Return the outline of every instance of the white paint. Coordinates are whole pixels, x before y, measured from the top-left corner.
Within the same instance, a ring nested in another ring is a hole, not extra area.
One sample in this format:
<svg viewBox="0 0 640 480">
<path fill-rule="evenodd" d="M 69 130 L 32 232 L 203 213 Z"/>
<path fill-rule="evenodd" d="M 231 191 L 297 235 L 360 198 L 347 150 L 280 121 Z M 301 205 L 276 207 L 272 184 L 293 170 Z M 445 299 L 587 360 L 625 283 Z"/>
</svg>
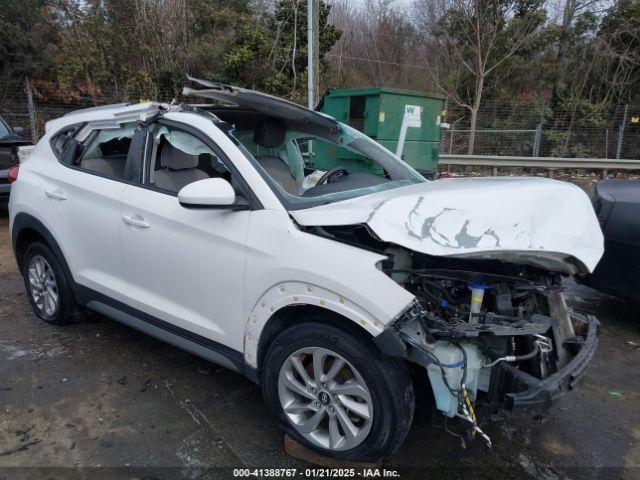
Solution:
<svg viewBox="0 0 640 480">
<path fill-rule="evenodd" d="M 310 209 L 290 212 L 297 222 L 307 226 L 316 225 L 323 226 L 367 223 L 382 240 L 400 245 L 415 251 L 438 256 L 461 256 L 491 258 L 512 258 L 514 262 L 529 263 L 547 261 L 563 265 L 562 257 L 571 256 L 583 264 L 592 272 L 603 253 L 603 237 L 595 214 L 587 196 L 579 187 L 563 182 L 540 178 L 501 178 L 472 178 L 439 180 L 376 193 L 367 196 Z"/>
<path fill-rule="evenodd" d="M 294 304 L 307 304 L 337 312 L 375 336 L 414 300 L 414 296 L 376 268 L 376 263 L 386 258 L 384 256 L 301 231 L 296 226 L 286 211 L 260 210 L 251 213 L 246 245 L 245 312 L 243 325 L 252 338 L 251 342 L 245 342 L 245 352 L 251 355 L 244 360 L 255 366 L 257 342 L 264 327 L 271 316 L 281 308 Z M 279 287 L 284 287 L 285 291 L 281 292 Z"/>
<path fill-rule="evenodd" d="M 137 309 L 243 353 L 248 364 L 257 366 L 258 343 L 264 329 L 275 312 L 293 305 L 311 305 L 335 312 L 376 336 L 412 302 L 415 297 L 375 267 L 385 256 L 302 231 L 298 225 L 321 226 L 367 223 L 382 240 L 433 255 L 509 258 L 518 262 L 549 262 L 566 267 L 565 257 L 572 256 L 592 270 L 602 253 L 602 236 L 587 196 L 575 186 L 544 179 L 468 179 L 427 182 L 309 209 L 287 212 L 274 193 L 240 149 L 206 116 L 172 110 L 163 117 L 192 127 L 215 142 L 239 171 L 263 207 L 257 210 L 191 209 L 181 206 L 176 196 L 67 168 L 56 161 L 48 141 L 57 128 L 86 121 L 85 131 L 152 114 L 159 106 L 147 105 L 85 111 L 50 122 L 48 131 L 21 167 L 19 180 L 13 185 L 10 206 L 11 223 L 19 211 L 38 217 L 56 238 L 69 265 L 75 281 Z M 50 189 L 62 190 L 67 200 L 55 200 L 44 195 Z M 144 228 L 122 220 L 134 218 L 149 226 Z"/>
<path fill-rule="evenodd" d="M 120 209 L 120 199 L 125 184 L 62 166 L 53 155 L 48 141 L 50 136 L 45 134 L 29 157 L 20 167 L 20 177 L 13 185 L 10 199 L 11 219 L 19 212 L 29 213 L 39 219 L 55 237 L 77 282 L 91 288 L 97 288 L 106 294 L 118 289 L 123 275 L 119 243 Z M 67 199 L 61 200 L 47 196 L 45 192 L 58 190 Z"/>
<path fill-rule="evenodd" d="M 422 123 L 421 120 L 422 109 L 420 106 L 410 105 L 405 105 L 404 113 L 399 136 L 398 144 L 395 152 L 396 156 L 401 157 L 403 150 L 408 128 L 421 128 Z"/>
<path fill-rule="evenodd" d="M 353 321 L 370 333 L 374 337 L 383 332 L 385 325 L 376 319 L 371 314 L 340 294 L 312 284 L 290 281 L 276 285 L 263 294 L 249 314 L 244 341 L 245 360 L 253 366 L 257 366 L 258 346 L 261 333 L 271 317 L 281 309 L 298 305 L 311 305 L 333 311 Z"/>
<path fill-rule="evenodd" d="M 230 204 L 235 193 L 226 181 L 218 179 L 201 180 L 184 188 L 178 196 L 67 167 L 56 160 L 49 141 L 59 128 L 85 121 L 80 137 L 84 138 L 97 128 L 117 128 L 119 124 L 150 116 L 161 109 L 157 103 L 86 110 L 48 123 L 47 132 L 21 166 L 19 180 L 13 184 L 9 207 L 11 227 L 17 214 L 23 211 L 39 219 L 57 240 L 75 281 L 136 309 L 242 353 L 247 364 L 258 368 L 259 342 L 273 317 L 284 309 L 304 305 L 338 313 L 345 322 L 353 322 L 376 337 L 414 301 L 414 296 L 376 267 L 386 256 L 306 232 L 299 226 L 319 226 L 367 224 L 381 240 L 429 255 L 500 259 L 570 272 L 583 266 L 592 271 L 603 253 L 603 237 L 588 198 L 577 186 L 545 179 L 502 178 L 445 180 L 420 183 L 305 210 L 287 212 L 269 186 L 239 148 L 207 116 L 172 110 L 163 117 L 190 127 L 217 144 L 259 200 L 261 208 L 253 210 L 197 209 L 183 207 L 179 202 Z M 325 119 L 296 105 L 261 96 L 262 106 L 275 103 L 291 116 L 306 119 Z M 421 126 L 421 107 L 406 106 L 400 145 L 400 153 L 407 129 Z M 179 404 L 198 427 L 212 426 L 206 416 L 186 399 Z M 193 443 L 177 453 L 186 465 L 199 465 Z M 13 359 L 31 354 L 0 342 L 0 347 Z M 471 367 L 468 384 L 474 392 L 477 375 Z M 438 407 L 453 414 L 457 404 L 452 401 Z M 445 343 L 440 351 L 447 349 L 459 356 L 458 350 Z M 441 375 L 431 372 L 435 388 Z"/>
<path fill-rule="evenodd" d="M 86 122 L 92 122 L 94 125 L 85 127 L 80 134 L 80 138 L 85 138 L 92 129 L 99 128 L 118 128 L 119 124 L 146 118 L 151 116 L 159 111 L 160 107 L 165 107 L 168 105 L 152 102 L 134 104 L 125 104 L 95 107 L 80 110 L 67 114 L 62 117 L 49 121 L 45 125 L 45 130 L 48 135 L 67 125 L 71 125 Z"/>
<path fill-rule="evenodd" d="M 181 204 L 199 206 L 207 205 L 214 206 L 223 206 L 232 205 L 235 200 L 235 193 L 230 183 L 222 178 L 208 178 L 191 183 L 183 187 L 178 193 L 178 199 Z"/>
<path fill-rule="evenodd" d="M 40 219 L 58 241 L 76 282 L 153 316 L 247 354 L 248 362 L 255 366 L 259 339 L 272 314 L 292 304 L 306 304 L 336 312 L 376 336 L 412 302 L 414 296 L 376 268 L 383 256 L 301 231 L 261 176 L 235 144 L 206 117 L 186 112 L 168 112 L 163 117 L 199 129 L 222 149 L 249 185 L 264 208 L 257 210 L 192 209 L 181 206 L 176 196 L 112 180 L 61 165 L 54 156 L 49 143 L 51 135 L 64 126 L 81 120 L 88 122 L 85 129 L 98 128 L 114 120 L 109 109 L 78 113 L 56 120 L 21 168 L 20 179 L 13 186 L 10 208 L 11 220 L 21 211 Z M 68 200 L 56 201 L 43 194 L 49 188 L 63 191 Z M 126 222 L 124 218 L 137 220 L 149 226 L 144 228 Z M 132 114 L 119 116 L 130 122 Z M 278 290 L 284 284 L 287 294 Z"/>
</svg>

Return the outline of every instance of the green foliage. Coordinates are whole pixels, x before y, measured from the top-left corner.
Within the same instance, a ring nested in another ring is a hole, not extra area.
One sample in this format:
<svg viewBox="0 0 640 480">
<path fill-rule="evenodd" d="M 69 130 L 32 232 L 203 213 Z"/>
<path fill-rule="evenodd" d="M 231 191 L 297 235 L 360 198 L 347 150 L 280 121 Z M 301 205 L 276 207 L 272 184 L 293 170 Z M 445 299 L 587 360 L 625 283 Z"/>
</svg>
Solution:
<svg viewBox="0 0 640 480">
<path fill-rule="evenodd" d="M 306 89 L 307 49 L 307 0 L 278 0 L 273 14 L 266 14 L 259 18 L 255 18 L 244 16 L 236 26 L 234 40 L 225 56 L 224 69 L 225 81 L 283 96 L 288 96 L 297 101 L 304 101 Z M 319 40 L 320 74 L 325 74 L 330 66 L 324 58 L 326 54 L 340 38 L 341 31 L 327 22 L 331 6 L 321 1 L 319 12 Z"/>
<path fill-rule="evenodd" d="M 617 79 L 617 83 L 628 82 L 627 88 L 623 89 L 616 100 L 620 102 L 629 102 L 640 98 L 640 51 L 640 0 L 617 0 L 598 25 L 597 37 L 607 44 L 612 45 L 610 54 L 613 58 L 611 71 L 625 71 L 624 79 Z"/>
<path fill-rule="evenodd" d="M 49 0 L 3 0 L 0 9 L 0 79 L 2 83 L 15 79 L 21 79 L 25 77 L 43 76 L 47 74 L 50 67 L 50 59 L 55 55 L 57 30 L 54 16 Z"/>
<path fill-rule="evenodd" d="M 186 0 L 182 2 L 163 2 L 150 0 L 4 0 L 0 15 L 0 78 L 21 81 L 25 76 L 35 80 L 40 95 L 62 99 L 93 97 L 102 93 L 125 99 L 154 98 L 168 99 L 180 91 L 186 74 L 228 82 L 301 100 L 306 93 L 306 0 L 279 0 L 273 10 L 256 8 L 252 0 Z M 341 32 L 327 22 L 330 6 L 320 1 L 320 54 L 322 58 L 339 38 Z M 322 73 L 328 69 L 328 63 L 323 60 L 320 66 Z"/>
<path fill-rule="evenodd" d="M 505 80 L 505 74 L 528 69 L 531 61 L 551 41 L 544 27 L 547 20 L 547 14 L 544 8 L 544 0 L 482 0 L 482 1 L 451 3 L 451 7 L 444 13 L 436 24 L 432 32 L 448 52 L 449 57 L 459 64 L 463 58 L 469 68 L 450 68 L 448 74 L 444 75 L 442 82 L 448 91 L 455 91 L 459 97 L 471 103 L 476 92 L 476 84 L 480 76 L 484 77 L 486 71 L 493 71 L 493 65 L 500 64 L 500 70 L 484 79 L 484 95 L 495 95 Z"/>
<path fill-rule="evenodd" d="M 223 70 L 224 80 L 230 83 L 237 83 L 246 87 L 254 89 L 272 91 L 283 78 L 277 78 L 272 67 L 273 50 L 272 45 L 271 32 L 265 22 L 246 16 L 242 16 L 235 28 L 234 40 L 224 57 Z"/>
<path fill-rule="evenodd" d="M 336 18 L 350 34 L 341 40 L 342 31 L 328 21 L 332 6 L 321 0 L 319 12 L 320 75 L 324 84 L 346 88 L 381 83 L 409 88 L 434 89 L 433 74 L 424 65 L 435 61 L 439 77 L 450 92 L 463 99 L 473 98 L 477 77 L 455 58 L 458 51 L 474 68 L 473 22 L 480 23 L 480 42 L 492 42 L 485 59 L 490 66 L 517 45 L 516 51 L 484 80 L 482 104 L 530 101 L 538 106 L 546 99 L 552 110 L 546 121 L 575 132 L 601 124 L 604 105 L 640 102 L 640 0 L 613 0 L 604 4 L 605 12 L 595 11 L 595 4 L 583 1 L 566 29 L 560 21 L 548 21 L 549 0 L 481 0 L 449 3 L 449 7 L 434 25 L 432 14 L 422 28 L 415 17 L 390 7 L 388 2 L 373 2 L 357 9 L 347 0 L 334 0 L 334 5 L 340 9 Z M 111 95 L 115 99 L 158 98 L 168 100 L 180 91 L 186 74 L 245 86 L 304 102 L 306 95 L 307 65 L 307 0 L 173 0 L 2 0 L 0 11 L 0 91 L 29 77 L 39 96 L 61 100 Z M 535 32 L 520 45 L 515 41 L 526 25 Z M 326 54 L 340 41 L 340 61 Z M 450 37 L 447 42 L 442 41 L 444 30 Z M 402 64 L 413 64 L 416 68 L 404 68 Z M 360 45 L 358 52 L 349 46 Z"/>
</svg>

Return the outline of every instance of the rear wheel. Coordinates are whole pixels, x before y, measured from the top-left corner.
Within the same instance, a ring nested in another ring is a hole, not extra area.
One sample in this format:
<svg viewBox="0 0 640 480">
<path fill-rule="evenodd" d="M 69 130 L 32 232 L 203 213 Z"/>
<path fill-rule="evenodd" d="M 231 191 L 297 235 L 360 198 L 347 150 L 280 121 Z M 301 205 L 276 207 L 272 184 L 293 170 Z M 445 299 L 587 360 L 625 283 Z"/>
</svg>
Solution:
<svg viewBox="0 0 640 480">
<path fill-rule="evenodd" d="M 36 315 L 41 319 L 53 324 L 62 325 L 76 322 L 80 320 L 84 313 L 83 309 L 76 304 L 71 288 L 58 259 L 46 244 L 39 242 L 34 242 L 27 247 L 23 262 L 23 275 L 29 300 Z"/>
<path fill-rule="evenodd" d="M 412 420 L 414 405 L 413 388 L 405 365 L 396 359 L 382 355 L 369 339 L 325 323 L 312 322 L 291 327 L 280 334 L 272 343 L 265 357 L 262 382 L 265 399 L 271 411 L 288 434 L 300 442 L 324 454 L 343 459 L 374 461 L 383 459 L 394 453 L 404 441 Z"/>
</svg>

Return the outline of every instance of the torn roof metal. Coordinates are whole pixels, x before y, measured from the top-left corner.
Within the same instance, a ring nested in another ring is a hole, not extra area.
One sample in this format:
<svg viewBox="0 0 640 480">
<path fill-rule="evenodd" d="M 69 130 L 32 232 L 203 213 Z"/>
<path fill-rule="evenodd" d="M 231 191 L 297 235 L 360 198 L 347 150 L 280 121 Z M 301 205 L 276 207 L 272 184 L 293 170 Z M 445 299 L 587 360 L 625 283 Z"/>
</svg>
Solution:
<svg viewBox="0 0 640 480">
<path fill-rule="evenodd" d="M 191 82 L 203 88 L 197 88 L 183 87 L 183 95 L 212 99 L 243 108 L 249 108 L 280 119 L 288 123 L 294 123 L 301 126 L 307 125 L 307 129 L 302 131 L 313 130 L 313 128 L 322 129 L 329 132 L 338 132 L 339 125 L 336 119 L 323 113 L 314 111 L 293 102 L 267 94 L 235 86 L 188 77 Z"/>
<path fill-rule="evenodd" d="M 99 124 L 99 128 L 117 128 L 121 123 L 140 120 L 154 114 L 160 110 L 168 108 L 167 104 L 152 102 L 146 102 L 134 104 L 118 104 L 93 107 L 78 110 L 70 112 L 59 118 L 47 122 L 45 127 L 47 132 L 55 131 L 65 126 L 86 122 L 93 122 L 94 128 Z"/>
<path fill-rule="evenodd" d="M 518 263 L 527 263 L 568 273 L 575 273 L 585 269 L 592 272 L 603 253 L 603 237 L 589 198 L 579 187 L 563 182 L 540 178 L 503 178 L 480 178 L 446 179 L 412 185 L 304 210 L 290 211 L 291 216 L 300 224 L 306 226 L 325 226 L 367 224 L 380 239 L 422 253 L 439 256 L 461 256 L 473 258 L 493 258 Z"/>
</svg>

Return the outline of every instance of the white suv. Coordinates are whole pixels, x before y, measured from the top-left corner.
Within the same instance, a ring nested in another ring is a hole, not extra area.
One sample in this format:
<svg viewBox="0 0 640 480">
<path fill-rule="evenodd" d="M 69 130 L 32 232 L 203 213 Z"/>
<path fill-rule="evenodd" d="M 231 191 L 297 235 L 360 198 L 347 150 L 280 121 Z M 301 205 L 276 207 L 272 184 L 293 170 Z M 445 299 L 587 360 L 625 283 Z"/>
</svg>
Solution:
<svg viewBox="0 0 640 480">
<path fill-rule="evenodd" d="M 241 373 L 262 386 L 266 403 L 282 429 L 297 440 L 325 454 L 344 459 L 379 460 L 398 450 L 411 425 L 416 384 L 430 385 L 437 407 L 466 439 L 490 440 L 478 426 L 477 407 L 544 410 L 561 394 L 573 387 L 592 357 L 596 344 L 596 318 L 570 314 L 562 295 L 561 277 L 592 272 L 603 251 L 602 235 L 586 194 L 570 184 L 539 178 L 449 179 L 429 182 L 392 153 L 358 131 L 327 116 L 274 97 L 234 87 L 195 80 L 199 87 L 184 93 L 218 101 L 202 105 L 124 104 L 78 111 L 48 123 L 45 135 L 19 168 L 9 205 L 13 247 L 36 316 L 53 324 L 68 324 L 81 318 L 88 308 Z M 334 169 L 315 169 L 334 161 Z"/>
</svg>

